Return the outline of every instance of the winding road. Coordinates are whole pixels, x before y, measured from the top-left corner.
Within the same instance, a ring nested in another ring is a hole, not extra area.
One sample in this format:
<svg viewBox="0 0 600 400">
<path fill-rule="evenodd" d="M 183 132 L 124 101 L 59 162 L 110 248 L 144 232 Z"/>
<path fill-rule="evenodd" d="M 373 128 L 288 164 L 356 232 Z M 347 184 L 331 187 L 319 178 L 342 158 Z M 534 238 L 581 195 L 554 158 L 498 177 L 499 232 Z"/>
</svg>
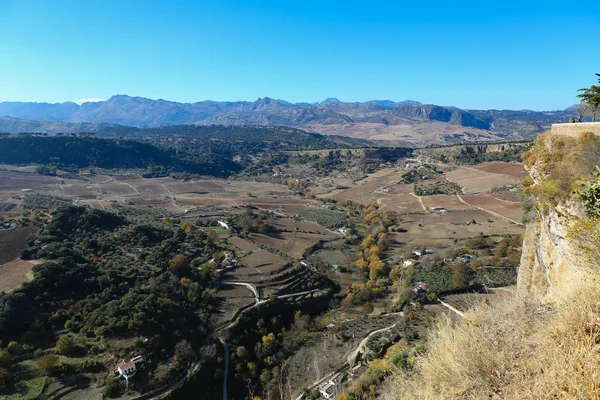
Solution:
<svg viewBox="0 0 600 400">
<path fill-rule="evenodd" d="M 349 355 L 347 358 L 346 362 L 334 371 L 326 375 L 322 378 L 317 381 L 313 382 L 307 389 L 312 390 L 331 377 L 343 369 L 347 365 L 352 366 L 354 363 L 354 361 L 359 353 L 364 350 L 368 341 L 373 335 L 386 331 L 395 327 L 399 323 L 397 322 L 389 326 L 375 330 L 369 333 Z M 296 400 L 302 400 L 304 394 L 301 394 L 296 397 Z M 403 312 L 398 313 L 393 313 L 403 316 Z"/>
</svg>

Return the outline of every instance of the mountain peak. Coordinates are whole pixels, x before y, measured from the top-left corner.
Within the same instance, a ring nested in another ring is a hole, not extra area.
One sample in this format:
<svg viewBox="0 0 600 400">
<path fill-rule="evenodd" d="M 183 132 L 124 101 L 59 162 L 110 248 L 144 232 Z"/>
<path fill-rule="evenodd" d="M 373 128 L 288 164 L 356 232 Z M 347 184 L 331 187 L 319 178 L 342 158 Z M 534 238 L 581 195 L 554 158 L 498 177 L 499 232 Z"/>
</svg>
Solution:
<svg viewBox="0 0 600 400">
<path fill-rule="evenodd" d="M 321 105 L 331 103 L 341 103 L 343 102 L 336 98 L 327 98 L 320 103 Z"/>
</svg>

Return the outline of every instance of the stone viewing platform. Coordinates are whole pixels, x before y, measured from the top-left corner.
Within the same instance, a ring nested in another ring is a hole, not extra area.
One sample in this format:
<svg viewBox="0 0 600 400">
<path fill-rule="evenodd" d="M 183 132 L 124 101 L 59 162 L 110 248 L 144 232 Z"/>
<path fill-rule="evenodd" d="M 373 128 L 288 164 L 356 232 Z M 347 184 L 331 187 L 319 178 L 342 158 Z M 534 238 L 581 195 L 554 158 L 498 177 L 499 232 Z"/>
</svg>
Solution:
<svg viewBox="0 0 600 400">
<path fill-rule="evenodd" d="M 600 136 L 600 122 L 586 122 L 584 123 L 569 123 L 553 124 L 551 128 L 551 134 L 559 136 L 577 137 L 581 136 L 581 134 L 589 132 L 594 134 Z"/>
</svg>

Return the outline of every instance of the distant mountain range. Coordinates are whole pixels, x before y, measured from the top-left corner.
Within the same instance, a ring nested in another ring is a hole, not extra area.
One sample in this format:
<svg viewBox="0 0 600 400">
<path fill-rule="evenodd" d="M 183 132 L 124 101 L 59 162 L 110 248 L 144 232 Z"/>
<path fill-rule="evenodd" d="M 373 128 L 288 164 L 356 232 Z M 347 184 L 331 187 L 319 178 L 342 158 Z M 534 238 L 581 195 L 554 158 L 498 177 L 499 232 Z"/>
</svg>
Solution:
<svg viewBox="0 0 600 400">
<path fill-rule="evenodd" d="M 399 143 L 427 143 L 435 140 L 442 133 L 441 141 L 477 140 L 507 138 L 528 138 L 542 131 L 554 122 L 566 122 L 574 113 L 572 109 L 545 112 L 524 110 L 519 111 L 503 110 L 467 110 L 408 101 L 377 100 L 365 102 L 343 102 L 335 98 L 329 98 L 319 103 L 291 103 L 266 97 L 253 102 L 245 101 L 228 102 L 204 101 L 193 103 L 181 103 L 120 95 L 116 95 L 105 101 L 77 104 L 72 102 L 58 103 L 0 102 L 0 131 L 11 133 L 25 131 L 72 132 L 80 130 L 97 131 L 106 128 L 107 124 L 131 126 L 141 128 L 188 124 L 203 125 L 264 125 L 287 126 L 317 132 Z"/>
</svg>

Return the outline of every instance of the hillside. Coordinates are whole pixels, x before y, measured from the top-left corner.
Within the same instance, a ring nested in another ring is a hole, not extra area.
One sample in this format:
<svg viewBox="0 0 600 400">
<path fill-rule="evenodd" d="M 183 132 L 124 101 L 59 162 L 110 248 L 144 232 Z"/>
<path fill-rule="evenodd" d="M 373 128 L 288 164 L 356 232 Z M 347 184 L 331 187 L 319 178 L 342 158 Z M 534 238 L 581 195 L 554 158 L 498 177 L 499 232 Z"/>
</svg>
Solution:
<svg viewBox="0 0 600 400">
<path fill-rule="evenodd" d="M 435 140 L 450 143 L 479 140 L 520 139 L 530 138 L 548 128 L 551 123 L 567 121 L 574 113 L 572 109 L 546 112 L 533 111 L 487 110 L 467 110 L 430 104 L 426 105 L 413 101 L 395 102 L 388 100 L 377 100 L 361 103 L 342 102 L 336 99 L 327 99 L 320 103 L 309 104 L 305 103 L 296 104 L 264 97 L 253 102 L 247 101 L 226 102 L 204 101 L 193 103 L 181 103 L 120 95 L 116 95 L 107 100 L 79 105 L 70 102 L 53 104 L 43 103 L 0 102 L 0 116 L 42 121 L 98 124 L 102 123 L 124 125 L 146 128 L 185 124 L 206 125 L 269 125 L 294 127 L 315 132 L 375 140 L 390 141 L 398 145 L 404 143 L 428 144 Z M 16 132 L 15 120 L 11 125 L 5 122 L 0 125 L 10 132 Z M 38 131 L 59 128 L 41 126 L 37 128 L 30 124 L 29 128 Z M 91 130 L 97 131 L 103 128 L 90 126 Z M 420 137 L 434 134 L 441 134 L 435 137 Z"/>
<path fill-rule="evenodd" d="M 600 124 L 571 124 L 558 126 L 538 138 L 537 142 L 524 156 L 524 162 L 530 174 L 523 182 L 533 199 L 519 270 L 517 294 L 508 300 L 492 305 L 480 305 L 457 321 L 445 317 L 430 335 L 424 355 L 413 356 L 385 385 L 384 400 L 449 398 L 464 399 L 500 398 L 505 399 L 590 399 L 599 397 L 600 378 L 597 373 L 599 354 L 600 315 L 597 305 L 600 299 L 599 272 L 600 203 L 599 199 L 600 175 L 593 171 L 600 162 Z"/>
<path fill-rule="evenodd" d="M 38 164 L 48 164 L 63 168 L 88 168 L 92 167 L 109 169 L 122 168 L 147 169 L 151 170 L 156 166 L 165 171 L 178 171 L 220 176 L 227 176 L 229 173 L 239 171 L 242 167 L 229 160 L 217 157 L 208 158 L 192 163 L 175 158 L 174 154 L 151 145 L 129 140 L 110 140 L 90 138 L 56 137 L 20 137 L 16 138 L 0 138 L 0 163 L 17 165 Z"/>
<path fill-rule="evenodd" d="M 0 132 L 14 134 L 24 132 L 30 132 L 54 134 L 59 133 L 98 132 L 114 125 L 103 123 L 77 123 L 57 121 L 39 120 L 34 120 L 10 117 L 0 117 Z"/>
</svg>

